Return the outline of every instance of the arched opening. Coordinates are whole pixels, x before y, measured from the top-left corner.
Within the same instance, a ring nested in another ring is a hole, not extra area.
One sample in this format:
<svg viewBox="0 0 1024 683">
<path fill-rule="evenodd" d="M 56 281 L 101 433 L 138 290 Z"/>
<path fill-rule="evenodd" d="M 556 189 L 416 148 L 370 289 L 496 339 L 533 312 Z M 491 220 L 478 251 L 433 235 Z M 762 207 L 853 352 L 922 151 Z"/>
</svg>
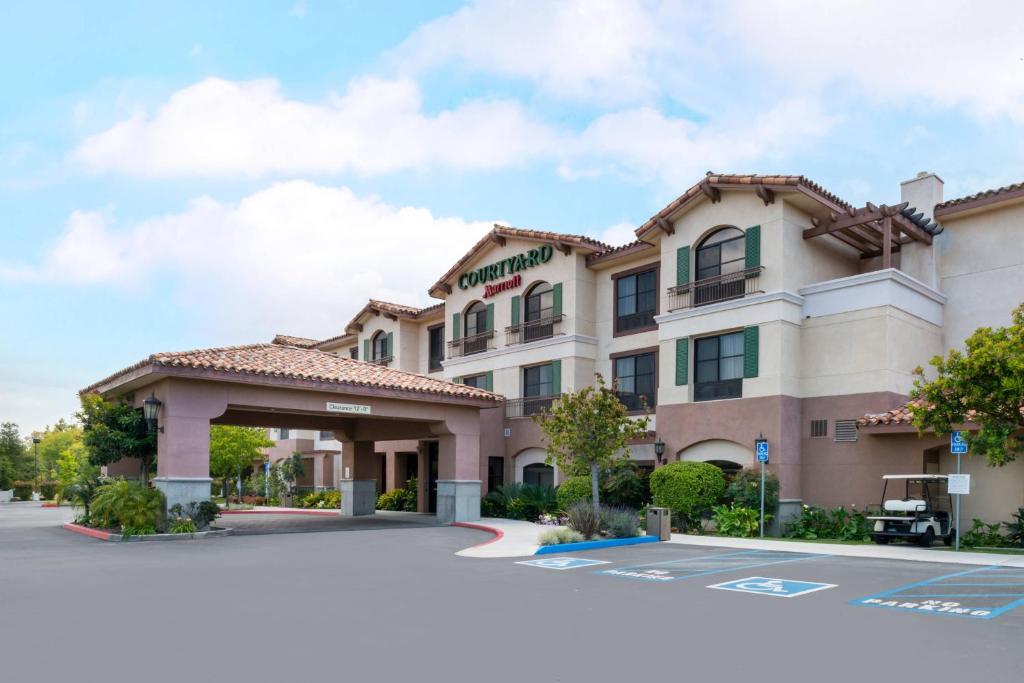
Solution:
<svg viewBox="0 0 1024 683">
<path fill-rule="evenodd" d="M 557 467 L 546 463 L 547 455 L 545 448 L 526 448 L 515 456 L 515 481 L 518 483 L 553 486 L 559 479 Z"/>
<path fill-rule="evenodd" d="M 488 332 L 487 307 L 482 301 L 473 301 L 465 310 L 463 316 L 465 323 L 465 340 L 463 346 L 463 354 L 478 353 L 487 350 L 487 340 L 486 333 Z"/>
<path fill-rule="evenodd" d="M 523 341 L 528 342 L 553 336 L 554 290 L 550 283 L 542 281 L 535 284 L 527 291 L 525 298 L 525 319 Z"/>
<path fill-rule="evenodd" d="M 706 237 L 697 247 L 695 260 L 696 270 L 695 296 L 694 305 L 700 305 L 744 296 L 745 287 L 743 272 L 746 266 L 745 241 L 745 233 L 737 228 L 729 226 L 716 230 Z"/>
<path fill-rule="evenodd" d="M 378 331 L 371 337 L 371 358 L 367 359 L 372 362 L 381 363 L 387 361 L 389 358 L 387 339 L 387 334 L 383 331 Z"/>
<path fill-rule="evenodd" d="M 523 472 L 523 483 L 529 485 L 550 487 L 554 487 L 554 468 L 549 465 L 541 463 L 534 463 L 524 467 Z"/>
<path fill-rule="evenodd" d="M 713 439 L 694 444 L 684 449 L 678 453 L 678 460 L 685 461 L 707 462 L 719 466 L 729 479 L 745 467 L 753 467 L 754 463 L 752 448 L 732 441 L 721 439 Z"/>
</svg>

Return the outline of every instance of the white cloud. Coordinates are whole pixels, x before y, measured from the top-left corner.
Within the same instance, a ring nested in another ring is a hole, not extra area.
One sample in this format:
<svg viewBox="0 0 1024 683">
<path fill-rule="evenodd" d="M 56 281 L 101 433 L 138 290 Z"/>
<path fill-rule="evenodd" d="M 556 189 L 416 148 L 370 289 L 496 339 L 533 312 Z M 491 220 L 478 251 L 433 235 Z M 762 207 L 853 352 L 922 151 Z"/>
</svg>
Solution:
<svg viewBox="0 0 1024 683">
<path fill-rule="evenodd" d="M 201 44 L 193 44 L 188 53 L 190 57 L 196 58 L 202 56 L 204 49 Z"/>
<path fill-rule="evenodd" d="M 307 3 L 303 0 L 299 0 L 293 4 L 289 10 L 288 14 L 299 19 L 303 19 L 306 15 L 308 11 Z"/>
<path fill-rule="evenodd" d="M 556 144 L 556 133 L 544 124 L 533 121 L 518 103 L 508 100 L 476 100 L 435 115 L 423 113 L 418 85 L 408 80 L 389 81 L 371 78 L 353 81 L 343 96 L 332 96 L 324 103 L 309 103 L 284 97 L 276 80 L 238 82 L 210 78 L 174 93 L 153 115 L 139 111 L 108 129 L 85 139 L 71 157 L 93 171 L 111 171 L 152 178 L 184 176 L 261 176 L 266 174 L 355 172 L 362 174 L 379 174 L 405 169 L 421 170 L 437 166 L 464 169 L 487 169 L 511 166 L 548 153 Z"/>
<path fill-rule="evenodd" d="M 162 291 L 169 282 L 177 300 L 205 325 L 237 338 L 261 339 L 278 332 L 316 336 L 339 334 L 352 314 L 371 297 L 413 304 L 434 303 L 425 292 L 441 272 L 491 228 L 491 222 L 472 222 L 456 217 L 437 217 L 424 208 L 392 206 L 372 197 L 359 197 L 348 189 L 322 186 L 302 181 L 275 184 L 233 203 L 223 203 L 207 197 L 195 199 L 184 211 L 118 227 L 108 215 L 79 212 L 73 213 L 62 236 L 46 253 L 42 265 L 35 269 L 17 268 L 7 270 L 36 280 L 95 285 L 128 285 L 134 287 L 160 282 Z"/>
</svg>

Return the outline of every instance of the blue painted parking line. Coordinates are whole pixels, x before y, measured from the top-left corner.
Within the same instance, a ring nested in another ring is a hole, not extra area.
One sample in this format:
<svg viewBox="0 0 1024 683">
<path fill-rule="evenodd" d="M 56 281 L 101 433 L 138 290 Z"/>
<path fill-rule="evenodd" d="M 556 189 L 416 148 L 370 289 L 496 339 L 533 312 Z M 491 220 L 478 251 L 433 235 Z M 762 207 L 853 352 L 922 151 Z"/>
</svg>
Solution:
<svg viewBox="0 0 1024 683">
<path fill-rule="evenodd" d="M 710 555 L 608 569 L 598 570 L 594 573 L 609 576 L 658 583 L 664 583 L 697 577 L 769 566 L 819 558 L 828 555 L 804 553 L 785 553 L 754 550 Z"/>
<path fill-rule="evenodd" d="M 906 585 L 889 591 L 850 601 L 853 605 L 885 608 L 894 610 L 982 619 L 991 619 L 1024 605 L 1024 571 L 1011 571 L 1004 567 L 988 566 L 949 574 Z M 1007 581 L 999 581 L 1002 576 Z"/>
</svg>

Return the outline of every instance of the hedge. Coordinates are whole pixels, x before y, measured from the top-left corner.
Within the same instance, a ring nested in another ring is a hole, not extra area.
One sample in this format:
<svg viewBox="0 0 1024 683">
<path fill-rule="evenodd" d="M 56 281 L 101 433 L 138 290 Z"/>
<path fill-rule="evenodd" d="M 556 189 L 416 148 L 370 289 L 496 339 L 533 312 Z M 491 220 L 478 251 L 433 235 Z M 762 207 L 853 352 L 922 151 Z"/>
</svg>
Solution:
<svg viewBox="0 0 1024 683">
<path fill-rule="evenodd" d="M 709 463 L 697 462 L 674 462 L 657 469 L 650 475 L 650 485 L 653 496 L 653 506 L 670 508 L 674 526 L 682 530 L 690 528 L 698 522 L 702 514 L 708 513 L 723 497 L 726 487 L 724 475 L 721 469 Z"/>
<path fill-rule="evenodd" d="M 592 490 L 591 477 L 588 475 L 580 475 L 566 478 L 558 487 L 556 493 L 556 499 L 559 510 L 566 511 L 576 502 L 583 500 L 589 502 L 592 498 Z"/>
</svg>

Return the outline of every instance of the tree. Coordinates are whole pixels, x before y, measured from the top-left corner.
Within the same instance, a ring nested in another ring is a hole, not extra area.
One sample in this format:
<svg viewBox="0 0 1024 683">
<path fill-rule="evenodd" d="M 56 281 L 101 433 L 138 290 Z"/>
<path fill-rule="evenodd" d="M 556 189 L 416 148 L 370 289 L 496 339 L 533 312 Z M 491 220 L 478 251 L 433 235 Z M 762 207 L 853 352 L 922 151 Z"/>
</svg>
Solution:
<svg viewBox="0 0 1024 683">
<path fill-rule="evenodd" d="M 112 464 L 126 457 L 139 459 L 141 463 L 142 481 L 146 482 L 156 458 L 156 433 L 150 429 L 140 409 L 135 409 L 125 401 L 109 402 L 97 394 L 89 394 L 81 396 L 81 409 L 77 416 L 83 427 L 83 442 L 88 450 L 90 463 L 96 466 Z"/>
<path fill-rule="evenodd" d="M 12 422 L 4 422 L 0 427 L 0 477 L 1 489 L 5 490 L 10 487 L 12 480 L 33 479 L 35 472 L 35 468 L 19 430 L 18 425 Z"/>
<path fill-rule="evenodd" d="M 600 515 L 599 488 L 599 473 L 602 468 L 609 468 L 617 458 L 629 457 L 628 441 L 646 436 L 649 421 L 646 415 L 638 419 L 631 418 L 627 408 L 618 398 L 614 389 L 606 386 L 603 377 L 597 374 L 595 387 L 587 387 L 577 392 L 561 396 L 548 411 L 534 417 L 548 442 L 548 462 L 555 460 L 563 471 L 590 470 L 592 503 L 596 515 Z"/>
<path fill-rule="evenodd" d="M 36 447 L 38 454 L 38 470 L 42 478 L 56 478 L 57 463 L 66 450 L 82 442 L 82 431 L 79 427 L 69 424 L 61 419 L 55 426 L 49 427 L 39 435 L 40 441 Z"/>
<path fill-rule="evenodd" d="M 266 430 L 260 428 L 219 425 L 212 425 L 210 433 L 210 468 L 211 476 L 224 478 L 224 494 L 227 501 L 228 491 L 227 480 L 232 477 L 236 478 L 240 490 L 243 471 L 251 467 L 254 462 L 264 460 L 265 456 L 262 449 L 274 446 L 274 442 L 267 437 Z"/>
<path fill-rule="evenodd" d="M 945 436 L 967 421 L 977 424 L 981 429 L 967 437 L 973 453 L 985 456 L 990 466 L 1000 466 L 1012 461 L 1024 450 L 1021 432 L 1024 427 L 1024 303 L 1013 311 L 1011 326 L 998 328 L 979 327 L 966 341 L 964 351 L 951 350 L 946 357 L 937 356 L 930 361 L 937 375 L 931 380 L 926 379 L 924 368 L 918 367 L 914 372 L 916 377 L 909 407 L 919 434 L 931 429 L 939 436 Z"/>
<path fill-rule="evenodd" d="M 301 451 L 295 451 L 289 458 L 279 463 L 279 475 L 286 487 L 287 494 L 290 499 L 295 482 L 301 477 L 305 475 L 305 468 L 303 462 L 303 457 Z"/>
</svg>

